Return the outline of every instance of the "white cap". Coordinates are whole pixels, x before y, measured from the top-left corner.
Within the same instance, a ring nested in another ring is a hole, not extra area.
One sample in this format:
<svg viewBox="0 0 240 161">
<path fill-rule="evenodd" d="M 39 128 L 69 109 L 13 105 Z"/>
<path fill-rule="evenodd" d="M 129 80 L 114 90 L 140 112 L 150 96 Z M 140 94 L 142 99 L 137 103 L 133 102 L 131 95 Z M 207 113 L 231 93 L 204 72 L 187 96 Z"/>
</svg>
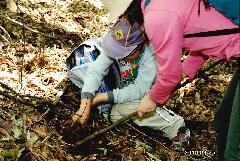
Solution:
<svg viewBox="0 0 240 161">
<path fill-rule="evenodd" d="M 107 9 L 110 15 L 109 15 L 108 19 L 108 23 L 111 23 L 112 22 L 124 13 L 127 9 L 133 0 L 101 0 L 101 1 L 106 9 Z"/>
</svg>

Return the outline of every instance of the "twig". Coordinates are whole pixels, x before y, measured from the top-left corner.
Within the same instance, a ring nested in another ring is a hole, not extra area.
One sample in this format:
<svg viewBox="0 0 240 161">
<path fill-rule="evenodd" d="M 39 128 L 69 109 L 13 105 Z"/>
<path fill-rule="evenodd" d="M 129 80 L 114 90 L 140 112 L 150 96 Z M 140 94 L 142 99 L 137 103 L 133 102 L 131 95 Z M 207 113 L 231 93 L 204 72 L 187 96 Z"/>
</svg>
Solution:
<svg viewBox="0 0 240 161">
<path fill-rule="evenodd" d="M 212 64 L 207 68 L 201 70 L 192 78 L 194 79 L 188 79 L 184 82 L 178 86 L 177 85 L 177 89 L 176 90 L 182 87 L 183 87 L 192 81 L 203 76 L 204 75 L 206 71 L 208 71 L 213 68 L 219 64 L 223 62 L 224 61 L 218 60 L 220 61 L 217 61 Z"/>
<path fill-rule="evenodd" d="M 0 82 L 0 85 L 4 88 L 10 91 L 14 94 L 16 94 L 18 93 L 6 84 L 2 82 Z"/>
<path fill-rule="evenodd" d="M 24 27 L 22 26 L 26 27 L 24 28 L 34 33 L 45 36 L 49 38 L 57 39 L 61 41 L 65 44 L 66 44 L 60 37 L 56 37 L 48 34 L 42 33 L 29 27 L 28 27 L 21 23 L 17 21 L 3 15 L 0 15 L 0 18 L 2 18 L 9 21 L 14 24 L 17 25 Z"/>
<path fill-rule="evenodd" d="M 6 84 L 2 82 L 0 82 L 0 85 L 4 88 L 8 90 L 14 94 L 15 95 L 21 98 L 23 100 L 21 101 L 18 98 L 18 101 L 22 102 L 28 102 L 26 101 L 22 101 L 25 100 L 24 97 L 35 98 L 35 99 L 39 99 L 39 100 L 35 102 L 40 103 L 44 103 L 55 106 L 58 104 L 62 105 L 62 106 L 66 107 L 68 106 L 60 102 L 60 98 L 58 98 L 53 101 L 46 99 L 42 97 L 33 96 L 27 95 L 22 95 L 18 93 Z M 17 99 L 17 98 L 13 96 L 6 92 L 0 91 L 0 94 L 6 97 L 11 98 L 15 100 Z M 68 85 L 63 89 L 62 93 L 63 92 L 62 94 L 66 94 L 64 93 L 69 89 L 70 85 Z M 34 104 L 28 104 L 32 106 Z"/>
<path fill-rule="evenodd" d="M 162 146 L 167 150 L 171 152 L 173 151 L 171 150 L 162 143 L 149 136 L 143 132 L 134 127 L 128 123 L 125 124 L 128 126 L 139 133 L 151 140 L 152 140 L 158 143 Z"/>
<path fill-rule="evenodd" d="M 23 28 L 24 24 L 21 23 L 8 17 L 1 15 L 0 14 L 0 18 L 6 19 L 7 20 L 16 25 L 22 26 Z M 38 34 L 42 34 L 44 33 L 40 33 L 39 31 L 33 29 L 26 26 L 25 27 L 26 29 L 34 33 Z M 52 38 L 51 34 L 50 36 L 49 34 L 48 36 Z"/>
<path fill-rule="evenodd" d="M 40 117 L 35 123 L 37 123 L 41 121 L 43 117 L 44 116 L 49 113 L 49 111 L 52 109 L 48 108 Z"/>
<path fill-rule="evenodd" d="M 32 99 L 39 99 L 40 100 L 45 98 L 42 97 L 34 96 L 27 94 L 25 95 L 21 95 L 22 97 Z"/>
<path fill-rule="evenodd" d="M 59 92 L 55 98 L 55 100 L 53 102 L 54 106 L 55 105 L 59 103 L 60 103 L 61 98 L 59 98 L 67 92 L 65 91 L 69 91 L 67 90 L 72 86 L 69 84 L 67 85 L 60 91 Z"/>
<path fill-rule="evenodd" d="M 20 78 L 19 80 L 21 85 L 20 87 L 20 91 L 23 87 L 23 74 L 24 70 L 23 72 L 24 60 L 24 56 L 26 53 L 26 34 L 25 23 L 24 14 L 21 14 L 22 24 L 23 24 L 22 29 L 23 33 L 22 31 L 23 41 L 23 45 L 22 43 L 23 49 L 23 55 L 19 58 L 21 59 L 20 74 Z"/>
<path fill-rule="evenodd" d="M 37 105 L 28 101 L 28 100 L 19 99 L 19 98 L 13 95 L 11 95 L 5 92 L 1 91 L 0 90 L 0 95 L 2 95 L 6 97 L 14 100 L 14 101 L 22 103 L 30 106 L 37 107 Z"/>
<path fill-rule="evenodd" d="M 132 117 L 137 115 L 137 111 L 134 112 L 124 117 L 107 127 L 101 130 L 96 132 L 80 141 L 77 142 L 76 145 L 77 146 L 81 145 L 95 138 L 109 130 L 110 130 L 121 123 L 122 123 L 131 118 L 132 118 Z M 158 143 L 159 144 L 168 151 L 175 155 L 179 155 L 173 152 L 175 151 L 173 151 L 164 145 L 164 144 L 149 136 L 137 129 L 133 127 L 129 124 L 127 122 L 127 125 L 131 127 L 131 128 L 135 130 L 146 137 L 147 137 L 152 140 Z"/>
<path fill-rule="evenodd" d="M 132 117 L 137 115 L 137 111 L 134 112 L 122 118 L 109 126 L 101 130 L 96 132 L 80 141 L 79 141 L 75 144 L 78 145 L 76 146 L 81 145 L 92 139 L 93 139 L 109 130 L 113 128 L 119 124 L 131 118 Z"/>
<path fill-rule="evenodd" d="M 42 160 L 39 156 L 39 154 L 35 153 L 32 147 L 28 147 L 28 148 L 31 153 L 35 158 L 37 161 L 42 161 Z M 44 160 L 46 160 L 45 157 Z"/>
<path fill-rule="evenodd" d="M 152 154 L 148 152 L 145 153 L 148 154 L 149 157 L 156 161 L 161 161 L 161 160 L 157 158 L 157 157 Z"/>
<path fill-rule="evenodd" d="M 1 95 L 8 98 L 12 99 L 17 102 L 25 104 L 33 107 L 37 107 L 41 104 L 46 104 L 52 106 L 56 106 L 58 104 L 66 108 L 68 108 L 68 106 L 59 101 L 60 102 L 54 103 L 54 101 L 49 100 L 42 97 L 32 96 L 26 95 L 22 95 L 13 90 L 12 92 L 14 93 L 4 92 L 6 91 L 0 91 L 0 95 Z M 27 99 L 27 100 L 23 97 L 28 97 L 38 99 L 40 100 Z M 19 97 L 21 98 L 18 98 Z"/>
<path fill-rule="evenodd" d="M 6 38 L 4 37 L 6 36 L 0 35 L 3 40 L 9 43 L 10 43 L 8 39 Z"/>
<path fill-rule="evenodd" d="M 8 33 L 5 28 L 3 28 L 0 24 L 0 29 L 7 35 L 8 39 L 11 39 L 10 35 Z"/>
<path fill-rule="evenodd" d="M 0 142 L 12 142 L 16 140 L 13 138 L 2 138 L 1 137 Z"/>
<path fill-rule="evenodd" d="M 6 84 L 2 82 L 0 82 L 0 85 L 4 88 L 8 90 L 14 94 L 15 95 L 21 98 L 22 100 L 23 98 L 23 96 L 22 96 L 10 87 Z M 7 93 L 6 92 L 6 94 L 7 94 Z"/>
<path fill-rule="evenodd" d="M 44 104 L 44 103 L 52 106 L 56 106 L 57 105 L 53 103 L 53 101 L 40 97 L 34 96 L 32 96 L 32 98 L 36 98 L 40 100 L 32 100 L 30 101 L 23 98 L 26 97 L 30 97 L 27 95 L 22 95 L 18 93 L 8 86 L 1 82 L 0 83 L 0 84 L 6 88 L 7 89 L 11 91 L 13 93 L 9 93 L 4 91 L 0 91 L 0 95 L 1 95 L 8 98 L 12 99 L 17 102 L 25 104 L 31 106 L 36 107 L 40 105 L 38 104 Z M 65 107 L 69 107 L 68 106 L 60 102 L 57 103 Z M 11 95 L 12 94 L 14 95 Z M 19 97 L 21 98 L 18 98 Z"/>
<path fill-rule="evenodd" d="M 155 142 L 162 146 L 163 148 L 175 155 L 179 155 L 177 154 L 173 151 L 167 147 L 162 143 L 152 137 L 149 136 L 143 132 L 137 129 L 128 123 L 125 124 L 128 125 L 128 126 L 142 135 Z"/>
<path fill-rule="evenodd" d="M 26 126 L 27 118 L 26 114 L 24 113 L 22 114 L 23 126 L 23 134 L 24 134 L 28 133 L 26 132 L 27 128 Z"/>
<path fill-rule="evenodd" d="M 43 139 L 41 143 L 43 143 L 47 140 L 53 136 L 54 132 L 51 132 L 48 136 Z"/>
</svg>

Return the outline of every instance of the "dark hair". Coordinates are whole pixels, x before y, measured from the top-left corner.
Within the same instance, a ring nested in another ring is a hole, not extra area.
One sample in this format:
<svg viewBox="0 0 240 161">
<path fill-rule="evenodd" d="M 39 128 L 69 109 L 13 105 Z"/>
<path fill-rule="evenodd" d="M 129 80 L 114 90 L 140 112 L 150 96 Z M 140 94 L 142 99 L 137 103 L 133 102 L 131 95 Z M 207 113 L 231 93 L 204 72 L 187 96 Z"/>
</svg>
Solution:
<svg viewBox="0 0 240 161">
<path fill-rule="evenodd" d="M 122 16 L 127 16 L 128 20 L 130 23 L 132 25 L 137 22 L 140 26 L 143 26 L 144 20 L 142 11 L 141 6 L 141 1 L 143 0 L 133 0 L 127 9 Z M 149 42 L 149 40 L 146 34 L 144 32 L 145 38 L 145 44 L 148 44 Z"/>
<path fill-rule="evenodd" d="M 144 20 L 143 19 L 143 14 L 141 8 L 141 1 L 143 0 L 133 0 L 129 7 L 127 9 L 124 14 L 125 15 L 127 16 L 130 23 L 131 24 L 136 23 L 134 22 L 138 22 L 141 25 L 143 25 Z"/>
</svg>

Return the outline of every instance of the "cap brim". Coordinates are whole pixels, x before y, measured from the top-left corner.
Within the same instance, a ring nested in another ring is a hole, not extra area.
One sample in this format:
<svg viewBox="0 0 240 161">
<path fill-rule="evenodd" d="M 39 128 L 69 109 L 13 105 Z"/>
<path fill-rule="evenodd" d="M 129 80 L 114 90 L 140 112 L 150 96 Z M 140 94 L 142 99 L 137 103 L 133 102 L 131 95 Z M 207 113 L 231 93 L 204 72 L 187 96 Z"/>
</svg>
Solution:
<svg viewBox="0 0 240 161">
<path fill-rule="evenodd" d="M 103 49 L 105 54 L 110 57 L 117 59 L 121 59 L 129 55 L 137 46 L 138 45 L 128 46 L 130 47 L 125 47 L 116 43 L 116 41 L 111 34 L 113 33 L 109 32 L 105 35 L 105 36 L 102 41 L 102 49 Z"/>
<path fill-rule="evenodd" d="M 125 12 L 133 0 L 121 0 L 117 1 L 107 0 L 101 0 L 101 1 L 104 6 L 108 11 L 110 15 L 109 14 L 108 20 L 108 24 L 114 21 L 115 20 Z"/>
<path fill-rule="evenodd" d="M 109 14 L 108 17 L 107 22 L 106 22 L 108 25 L 112 23 L 115 23 L 115 19 L 116 21 L 120 15 L 118 15 L 114 16 Z"/>
</svg>

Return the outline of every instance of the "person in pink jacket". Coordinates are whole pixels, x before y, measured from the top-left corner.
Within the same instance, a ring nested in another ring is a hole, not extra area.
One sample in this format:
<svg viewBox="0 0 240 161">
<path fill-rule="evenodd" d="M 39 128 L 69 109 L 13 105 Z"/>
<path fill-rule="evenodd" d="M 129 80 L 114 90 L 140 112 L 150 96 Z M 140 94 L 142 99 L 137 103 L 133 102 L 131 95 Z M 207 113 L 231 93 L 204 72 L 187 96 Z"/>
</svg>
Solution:
<svg viewBox="0 0 240 161">
<path fill-rule="evenodd" d="M 153 46 L 156 57 L 158 70 L 157 73 L 157 78 L 153 86 L 147 95 L 142 99 L 138 109 L 138 113 L 140 117 L 145 113 L 156 110 L 157 104 L 165 104 L 178 84 L 180 83 L 181 79 L 184 74 L 191 78 L 192 78 L 208 59 L 215 60 L 229 60 L 240 57 L 240 37 L 239 33 L 217 36 L 201 37 L 185 38 L 184 35 L 218 30 L 238 28 L 240 27 L 234 24 L 222 14 L 212 7 L 207 8 L 206 4 L 201 0 L 151 0 L 149 4 L 146 6 L 146 0 L 123 0 L 119 1 L 107 0 L 102 0 L 105 7 L 109 10 L 110 14 L 109 22 L 113 21 L 125 11 L 131 3 L 136 3 L 136 9 L 142 9 L 145 31 L 150 41 Z M 191 53 L 183 63 L 181 62 L 182 50 L 184 48 L 190 49 Z"/>
</svg>

